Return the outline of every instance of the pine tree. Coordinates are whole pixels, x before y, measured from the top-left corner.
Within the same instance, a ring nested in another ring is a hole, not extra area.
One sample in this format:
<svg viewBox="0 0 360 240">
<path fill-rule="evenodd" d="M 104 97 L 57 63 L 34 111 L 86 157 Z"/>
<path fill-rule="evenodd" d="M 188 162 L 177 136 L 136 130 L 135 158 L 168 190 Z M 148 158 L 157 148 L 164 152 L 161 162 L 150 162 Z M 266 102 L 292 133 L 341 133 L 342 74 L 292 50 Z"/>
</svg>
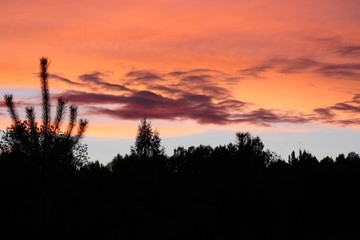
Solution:
<svg viewBox="0 0 360 240">
<path fill-rule="evenodd" d="M 164 155 L 165 149 L 164 151 L 164 147 L 161 146 L 161 139 L 157 130 L 153 130 L 151 122 L 147 121 L 145 117 L 138 126 L 138 130 L 135 142 L 135 145 L 131 147 L 131 153 L 140 157 L 152 157 L 157 156 Z"/>
<path fill-rule="evenodd" d="M 56 113 L 54 119 L 51 118 L 51 102 L 48 79 L 49 75 L 48 70 L 49 60 L 43 56 L 40 60 L 40 77 L 42 100 L 42 121 L 41 125 L 37 122 L 34 107 L 25 107 L 26 116 L 25 120 L 21 120 L 15 106 L 12 93 L 4 95 L 4 100 L 9 114 L 12 120 L 12 125 L 6 129 L 3 135 L 1 143 L 1 153 L 31 165 L 41 170 L 48 169 L 56 170 L 61 169 L 75 169 L 81 167 L 87 160 L 87 146 L 80 143 L 88 125 L 88 121 L 84 119 L 77 120 L 78 109 L 75 105 L 67 106 L 68 101 L 61 97 L 57 99 Z M 69 113 L 69 121 L 65 131 L 62 130 L 62 126 L 67 110 Z M 73 133 L 77 125 L 77 133 Z"/>
</svg>

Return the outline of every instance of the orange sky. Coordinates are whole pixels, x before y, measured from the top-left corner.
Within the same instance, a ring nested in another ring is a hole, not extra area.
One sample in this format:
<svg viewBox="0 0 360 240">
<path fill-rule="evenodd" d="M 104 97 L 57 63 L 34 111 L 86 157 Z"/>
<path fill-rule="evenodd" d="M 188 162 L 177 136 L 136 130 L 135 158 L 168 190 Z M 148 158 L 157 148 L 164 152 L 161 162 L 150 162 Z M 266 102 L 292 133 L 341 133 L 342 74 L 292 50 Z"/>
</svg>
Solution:
<svg viewBox="0 0 360 240">
<path fill-rule="evenodd" d="M 84 1 L 2 0 L 0 4 L 0 79 L 1 93 L 14 92 L 15 99 L 31 103 L 38 92 L 39 82 L 35 74 L 38 70 L 38 60 L 42 55 L 51 59 L 50 72 L 54 75 L 49 85 L 53 93 L 65 93 L 77 103 L 90 121 L 88 137 L 131 138 L 142 115 L 151 117 L 163 137 L 174 137 L 215 130 L 234 131 L 241 129 L 264 131 L 275 129 L 282 132 L 297 128 L 302 124 L 310 124 L 356 129 L 359 124 L 360 102 L 358 81 L 360 77 L 360 13 L 360 2 L 356 0 L 287 1 L 283 0 L 268 1 L 202 0 L 197 1 L 177 0 L 133 1 L 118 0 L 104 1 L 96 0 Z M 8 122 L 0 115 L 3 130 Z M 0 109 L 0 114 L 6 114 L 5 109 Z M 121 85 L 129 90 L 119 90 Z"/>
</svg>

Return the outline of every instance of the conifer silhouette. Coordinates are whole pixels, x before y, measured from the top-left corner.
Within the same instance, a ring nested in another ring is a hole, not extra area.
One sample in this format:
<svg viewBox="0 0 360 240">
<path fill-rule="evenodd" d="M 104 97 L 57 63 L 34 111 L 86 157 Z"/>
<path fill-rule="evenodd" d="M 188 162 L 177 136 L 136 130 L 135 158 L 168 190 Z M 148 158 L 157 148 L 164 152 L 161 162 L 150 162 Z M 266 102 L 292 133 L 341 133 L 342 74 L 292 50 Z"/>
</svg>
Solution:
<svg viewBox="0 0 360 240">
<path fill-rule="evenodd" d="M 51 169 L 60 169 L 58 168 L 71 169 L 78 168 L 86 162 L 87 158 L 86 146 L 81 144 L 80 141 L 84 134 L 88 125 L 88 121 L 84 119 L 77 120 L 78 108 L 73 105 L 68 106 L 68 100 L 61 97 L 57 99 L 56 114 L 53 120 L 51 116 L 51 99 L 49 89 L 48 70 L 49 60 L 43 56 L 40 60 L 40 77 L 42 100 L 42 122 L 40 126 L 36 119 L 36 115 L 34 107 L 25 107 L 26 116 L 25 120 L 21 120 L 15 106 L 12 94 L 5 94 L 4 99 L 8 112 L 12 120 L 12 125 L 7 128 L 2 138 L 1 147 L 3 153 L 21 160 L 35 166 L 42 171 L 44 168 Z M 69 113 L 69 121 L 65 131 L 62 130 L 62 126 L 67 110 Z M 74 128 L 78 125 L 76 133 L 74 135 Z"/>
<path fill-rule="evenodd" d="M 161 145 L 161 139 L 160 139 L 158 131 L 153 129 L 150 121 L 148 121 L 145 117 L 138 126 L 138 130 L 136 138 L 135 145 L 131 147 L 131 150 L 132 154 L 138 155 L 140 157 L 150 157 L 164 155 L 164 149 Z"/>
</svg>

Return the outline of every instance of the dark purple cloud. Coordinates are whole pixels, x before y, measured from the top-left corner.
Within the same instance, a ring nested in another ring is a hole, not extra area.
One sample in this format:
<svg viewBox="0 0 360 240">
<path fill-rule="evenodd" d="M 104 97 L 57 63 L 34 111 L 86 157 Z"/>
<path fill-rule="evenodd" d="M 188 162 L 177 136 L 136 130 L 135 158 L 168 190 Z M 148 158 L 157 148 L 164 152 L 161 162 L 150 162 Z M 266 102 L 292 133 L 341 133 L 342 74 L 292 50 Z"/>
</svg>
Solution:
<svg viewBox="0 0 360 240">
<path fill-rule="evenodd" d="M 332 110 L 328 108 L 317 108 L 313 110 L 315 111 L 314 112 L 320 115 L 321 117 L 322 118 L 327 119 L 331 119 L 336 115 L 330 111 Z"/>
<path fill-rule="evenodd" d="M 188 94 L 178 98 L 170 98 L 159 95 L 149 91 L 139 91 L 127 96 L 119 96 L 104 94 L 77 92 L 73 91 L 65 94 L 65 96 L 69 98 L 70 101 L 79 104 L 89 104 L 93 105 L 104 104 L 117 104 L 122 106 L 112 109 L 94 106 L 89 107 L 89 113 L 94 114 L 103 114 L 120 119 L 140 119 L 144 117 L 148 117 L 154 119 L 165 119 L 169 120 L 182 119 L 192 119 L 197 121 L 200 123 L 210 123 L 225 124 L 227 120 L 226 118 L 228 115 L 224 107 L 219 107 L 215 102 L 214 104 L 209 96 Z"/>
<path fill-rule="evenodd" d="M 333 78 L 342 79 L 359 79 L 360 75 L 360 63 L 330 63 L 322 62 L 309 58 L 303 57 L 301 58 L 290 59 L 282 58 L 272 58 L 261 63 L 245 69 L 240 70 L 239 73 L 245 77 L 249 77 L 261 78 L 263 73 L 267 71 L 271 70 L 286 74 L 301 73 L 305 72 Z"/>
<path fill-rule="evenodd" d="M 126 91 L 131 92 L 132 90 L 120 84 L 116 84 L 110 83 L 104 80 L 103 78 L 110 76 L 108 74 L 104 72 L 94 71 L 94 72 L 83 74 L 79 76 L 79 80 L 82 82 L 76 82 L 67 78 L 61 76 L 57 74 L 51 74 L 49 75 L 50 79 L 54 79 L 55 80 L 60 81 L 73 86 L 86 87 L 90 87 L 96 89 L 101 88 L 99 89 L 103 89 L 115 91 Z"/>
<path fill-rule="evenodd" d="M 360 123 L 360 118 L 356 118 L 352 119 L 348 119 L 338 120 L 331 122 L 333 123 L 344 126 L 351 125 L 359 125 Z"/>
<path fill-rule="evenodd" d="M 228 75 L 216 70 L 206 69 L 191 69 L 186 71 L 179 71 L 163 74 L 159 73 L 155 73 L 152 71 L 132 71 L 125 74 L 124 82 L 130 85 L 140 85 L 150 91 L 169 96 L 185 94 L 185 93 L 200 94 L 210 96 L 215 99 L 221 99 L 223 100 L 231 98 L 231 92 L 225 87 L 219 85 L 221 84 L 228 85 L 228 79 L 233 76 Z"/>
<path fill-rule="evenodd" d="M 329 108 L 332 110 L 335 110 L 339 111 L 348 112 L 360 113 L 360 106 L 354 106 L 353 104 L 344 102 L 345 103 L 337 103 Z"/>
<path fill-rule="evenodd" d="M 184 92 L 184 91 L 174 87 L 173 88 L 160 85 L 155 85 L 153 86 L 148 86 L 148 89 L 151 90 L 158 91 L 165 94 L 171 94 L 169 95 L 178 94 L 183 94 Z"/>
<path fill-rule="evenodd" d="M 309 116 L 304 116 L 292 114 L 285 114 L 278 111 L 263 108 L 252 110 L 246 110 L 250 104 L 236 99 L 226 87 L 229 78 L 238 81 L 238 76 L 223 73 L 219 71 L 208 69 L 189 69 L 191 70 L 174 72 L 163 74 L 155 73 L 151 71 L 134 71 L 124 74 L 123 82 L 133 82 L 130 84 L 142 84 L 143 90 L 136 90 L 128 91 L 124 94 L 111 94 L 95 92 L 67 91 L 64 95 L 72 102 L 79 105 L 84 105 L 90 114 L 109 116 L 118 119 L 132 119 L 137 120 L 146 117 L 153 119 L 175 120 L 188 119 L 196 121 L 202 124 L 221 124 L 242 123 L 242 122 L 268 126 L 275 123 L 287 122 L 288 123 L 300 123 L 310 121 Z M 103 79 L 110 76 L 105 72 L 101 72 L 96 71 L 81 75 L 80 74 L 79 78 L 83 84 L 88 84 L 108 89 L 112 89 L 114 86 Z M 302 60 L 298 60 L 297 63 L 303 65 L 309 65 L 311 61 Z M 271 64 L 284 64 L 284 60 L 275 62 Z M 120 90 L 129 89 L 121 85 Z M 290 65 L 287 71 L 294 71 Z"/>
<path fill-rule="evenodd" d="M 84 84 L 76 82 L 61 76 L 57 74 L 51 74 L 49 75 L 50 79 L 52 79 L 56 80 L 61 81 L 70 85 L 77 86 L 81 86 Z"/>
<path fill-rule="evenodd" d="M 272 58 L 265 61 L 259 64 L 246 69 L 240 70 L 241 74 L 256 77 L 260 77 L 260 74 L 269 70 L 275 70 L 282 73 L 297 73 L 314 69 L 322 65 L 321 64 L 321 63 L 312 59 L 303 57 L 301 58 L 290 59 L 282 58 Z"/>
<path fill-rule="evenodd" d="M 75 91 L 68 91 L 62 94 L 58 94 L 68 99 L 72 102 L 76 104 L 82 105 L 95 104 L 116 104 L 125 102 L 126 97 L 119 95 L 104 94 Z"/>
<path fill-rule="evenodd" d="M 205 85 L 200 87 L 203 93 L 214 97 L 215 98 L 222 99 L 220 98 L 225 98 L 227 99 L 231 97 L 231 92 L 227 89 L 222 87 L 214 86 L 209 86 Z"/>
<path fill-rule="evenodd" d="M 146 117 L 153 119 L 176 120 L 187 119 L 194 120 L 201 124 L 219 124 L 221 125 L 235 123 L 248 123 L 269 126 L 275 123 L 303 123 L 313 120 L 308 116 L 280 113 L 276 111 L 262 108 L 250 111 L 246 111 L 247 103 L 238 100 L 214 101 L 212 97 L 199 94 L 184 94 L 177 97 L 165 97 L 150 91 L 141 91 L 135 92 L 127 96 L 121 96 L 105 94 L 78 92 L 72 91 L 65 94 L 71 102 L 87 105 L 88 114 L 103 115 L 118 119 L 126 119 L 137 120 Z M 115 107 L 104 107 L 99 105 L 112 105 Z"/>
<path fill-rule="evenodd" d="M 338 48 L 336 52 L 341 55 L 346 56 L 360 56 L 360 45 L 349 45 L 345 46 L 338 46 Z"/>
<path fill-rule="evenodd" d="M 306 123 L 314 120 L 313 119 L 312 116 L 310 116 L 302 114 L 294 114 L 277 112 L 277 111 L 269 109 L 260 108 L 260 109 L 253 110 L 249 112 L 247 112 L 240 114 L 235 115 L 235 118 L 231 121 L 236 122 L 242 122 L 266 126 L 271 126 L 271 124 L 278 123 Z"/>
<path fill-rule="evenodd" d="M 102 78 L 107 77 L 108 77 L 108 74 L 104 72 L 94 71 L 94 72 L 83 74 L 79 76 L 79 78 L 83 83 L 92 84 L 97 87 L 98 87 L 109 90 L 118 91 L 133 91 L 128 88 L 124 86 L 119 84 L 115 84 L 107 82 Z"/>
<path fill-rule="evenodd" d="M 278 60 L 274 59 L 272 60 L 275 65 L 277 60 L 279 62 L 277 62 L 279 69 L 280 73 L 298 73 L 316 68 L 321 66 L 322 64 L 319 62 L 309 58 L 301 57 L 303 58 L 298 58 L 290 60 L 286 59 L 280 59 Z"/>
<path fill-rule="evenodd" d="M 105 77 L 109 76 L 107 75 L 109 74 L 97 71 L 94 71 L 94 72 L 83 74 L 79 76 L 79 79 L 83 81 L 84 82 L 95 83 L 99 83 L 103 82 L 102 78 Z"/>
<path fill-rule="evenodd" d="M 356 125 L 360 123 L 360 117 L 359 119 L 360 109 L 360 95 L 356 93 L 352 99 L 352 100 L 336 103 L 332 105 L 327 107 L 319 108 L 314 109 L 314 111 L 318 116 L 317 120 L 324 122 L 335 124 L 344 125 Z M 346 116 L 344 120 L 344 115 Z"/>
<path fill-rule="evenodd" d="M 351 43 L 338 36 L 334 36 L 336 37 L 320 38 L 313 39 L 319 43 L 319 48 L 321 48 L 325 47 L 327 51 L 333 54 L 335 53 L 337 57 L 339 57 L 356 58 L 360 56 L 360 46 L 357 42 L 356 44 L 355 42 Z"/>
<path fill-rule="evenodd" d="M 124 75 L 123 82 L 133 81 L 137 84 L 142 83 L 143 90 L 130 89 L 123 85 L 110 83 L 104 80 L 109 77 L 109 73 L 96 71 L 80 75 L 81 84 L 57 75 L 51 77 L 72 85 L 88 85 L 107 90 L 118 90 L 126 93 L 120 94 L 109 94 L 102 92 L 67 91 L 64 95 L 72 102 L 79 105 L 85 105 L 89 114 L 103 115 L 118 119 L 132 119 L 136 120 L 146 117 L 153 119 L 175 120 L 190 119 L 202 124 L 218 124 L 247 123 L 266 126 L 281 123 L 291 123 L 324 122 L 342 125 L 356 124 L 360 121 L 355 117 L 341 119 L 341 113 L 360 114 L 360 94 L 354 95 L 352 100 L 335 104 L 331 106 L 314 109 L 313 114 L 308 114 L 283 112 L 278 110 L 261 108 L 249 110 L 249 103 L 237 100 L 225 86 L 223 80 L 232 77 L 238 81 L 238 76 L 230 76 L 218 71 L 206 69 L 195 69 L 193 70 L 173 72 L 164 74 L 156 74 L 150 71 L 132 71 Z M 283 58 L 274 58 L 262 64 L 243 70 L 242 73 L 256 77 L 260 77 L 264 71 L 273 70 L 284 73 L 310 72 L 328 76 L 351 76 L 348 72 L 353 73 L 352 78 L 356 75 L 360 64 L 327 64 L 308 58 L 287 59 Z"/>
<path fill-rule="evenodd" d="M 179 78 L 179 82 L 177 84 L 173 84 L 172 86 L 182 90 L 184 92 L 190 92 L 194 93 L 201 94 L 213 97 L 215 99 L 224 99 L 231 98 L 231 92 L 227 89 L 224 87 L 218 86 L 217 83 L 219 78 L 215 75 L 203 74 L 199 75 L 191 75 L 183 76 Z"/>
<path fill-rule="evenodd" d="M 211 78 L 211 75 L 191 75 L 181 78 L 181 83 L 183 84 L 198 85 L 207 84 L 209 82 L 209 78 Z"/>
<path fill-rule="evenodd" d="M 207 69 L 192 69 L 185 71 L 168 73 L 164 74 L 157 74 L 151 71 L 143 70 L 127 72 L 122 79 L 124 84 L 115 84 L 104 80 L 111 75 L 107 72 L 94 71 L 92 72 L 83 74 L 78 77 L 81 82 L 76 82 L 56 74 L 52 74 L 51 77 L 57 81 L 61 81 L 73 86 L 89 87 L 94 91 L 99 92 L 100 90 L 123 91 L 130 93 L 132 92 L 136 92 L 136 86 L 146 87 L 145 89 L 159 94 L 170 95 L 179 95 L 187 93 L 201 94 L 210 96 L 216 99 L 226 100 L 226 99 L 231 98 L 231 92 L 225 87 L 219 86 L 219 84 L 225 84 L 239 80 L 234 76 L 215 70 Z M 126 85 L 133 86 L 130 88 Z"/>
<path fill-rule="evenodd" d="M 245 76 L 249 76 L 257 78 L 261 78 L 260 74 L 267 71 L 272 69 L 274 68 L 274 64 L 270 62 L 264 62 L 257 65 L 252 66 L 248 68 L 240 70 L 240 73 Z"/>
<path fill-rule="evenodd" d="M 162 80 L 162 77 L 153 72 L 144 70 L 140 70 L 138 71 L 131 71 L 127 73 L 126 74 L 125 76 L 129 79 L 127 82 L 127 84 L 133 85 L 142 84 L 152 84 L 157 81 L 160 80 Z"/>
<path fill-rule="evenodd" d="M 315 73 L 329 77 L 345 79 L 356 79 L 360 80 L 359 78 L 360 76 L 360 64 L 356 63 L 349 63 L 345 64 L 323 64 L 314 70 Z"/>
<path fill-rule="evenodd" d="M 218 73 L 222 74 L 222 72 L 217 70 L 210 69 L 204 68 L 199 68 L 197 69 L 193 69 L 181 71 L 175 71 L 167 73 L 166 75 L 168 75 L 176 77 L 180 77 L 188 75 L 203 74 L 207 73 L 209 74 L 213 74 Z"/>
<path fill-rule="evenodd" d="M 248 104 L 247 103 L 237 100 L 226 100 L 218 103 L 218 106 L 227 110 L 232 111 L 241 111 L 243 107 L 244 107 Z"/>
<path fill-rule="evenodd" d="M 352 99 L 351 102 L 358 104 L 360 104 L 360 94 L 355 94 Z"/>
</svg>

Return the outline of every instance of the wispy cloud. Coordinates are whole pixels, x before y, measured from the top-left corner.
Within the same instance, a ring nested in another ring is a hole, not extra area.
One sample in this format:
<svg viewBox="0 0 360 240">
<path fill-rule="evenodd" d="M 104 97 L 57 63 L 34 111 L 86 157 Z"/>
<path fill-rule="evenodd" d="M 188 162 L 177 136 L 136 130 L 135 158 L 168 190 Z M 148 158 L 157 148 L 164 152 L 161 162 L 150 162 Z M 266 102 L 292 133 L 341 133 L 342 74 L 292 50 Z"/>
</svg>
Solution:
<svg viewBox="0 0 360 240">
<path fill-rule="evenodd" d="M 57 74 L 50 74 L 49 77 L 54 80 L 62 82 L 72 86 L 80 87 L 84 87 L 88 88 L 89 87 L 96 90 L 98 89 L 102 89 L 114 91 L 126 91 L 131 92 L 132 90 L 120 84 L 116 84 L 105 81 L 104 78 L 109 76 L 108 72 L 103 72 L 96 71 L 92 72 L 83 74 L 78 77 L 80 81 L 81 82 L 77 82 L 64 77 Z"/>
<path fill-rule="evenodd" d="M 354 79 L 359 80 L 360 74 L 360 64 L 356 63 L 348 63 L 344 64 L 323 64 L 314 70 L 314 72 L 327 77 L 337 78 L 346 79 Z"/>
<path fill-rule="evenodd" d="M 126 73 L 125 77 L 128 78 L 127 84 L 132 85 L 145 84 L 145 85 L 149 84 L 153 84 L 155 81 L 162 80 L 162 77 L 153 72 L 144 70 L 139 70 L 137 71 L 131 71 L 127 73 Z"/>
<path fill-rule="evenodd" d="M 275 123 L 303 123 L 311 121 L 311 117 L 299 114 L 283 113 L 274 110 L 261 108 L 254 110 L 247 110 L 248 103 L 236 100 L 229 100 L 218 102 L 214 101 L 210 96 L 194 94 L 184 94 L 177 98 L 166 97 L 149 91 L 139 91 L 127 96 L 122 96 L 94 93 L 77 92 L 73 91 L 65 95 L 73 102 L 79 104 L 87 104 L 88 114 L 103 115 L 118 119 L 126 119 L 137 120 L 146 117 L 153 119 L 174 120 L 178 120 L 187 119 L 194 120 L 201 124 L 217 124 L 222 125 L 236 123 L 245 123 L 268 126 Z M 102 104 L 113 104 L 114 107 L 103 107 Z"/>
<path fill-rule="evenodd" d="M 345 45 L 341 46 L 338 46 L 338 49 L 336 51 L 338 54 L 346 56 L 360 56 L 360 45 Z"/>
<path fill-rule="evenodd" d="M 360 113 L 360 95 L 355 95 L 351 101 L 337 103 L 331 106 L 315 108 L 313 112 L 308 114 L 297 112 L 289 112 L 261 107 L 255 109 L 253 104 L 235 98 L 229 88 L 228 78 L 238 81 L 240 75 L 228 74 L 219 71 L 208 69 L 191 69 L 166 73 L 147 70 L 132 71 L 124 74 L 121 81 L 126 85 L 111 83 L 105 80 L 113 76 L 106 72 L 93 71 L 79 76 L 80 82 L 75 82 L 57 75 L 52 76 L 58 80 L 74 85 L 90 85 L 89 91 L 68 91 L 63 94 L 74 103 L 85 106 L 88 114 L 103 115 L 118 119 L 131 119 L 136 120 L 146 117 L 154 119 L 175 120 L 190 119 L 202 124 L 217 124 L 221 125 L 237 123 L 246 123 L 267 126 L 279 123 L 293 123 L 324 122 L 342 125 L 358 124 L 357 116 L 343 117 L 341 113 L 349 113 L 356 114 Z M 351 76 L 354 77 L 360 67 L 356 64 L 327 64 L 308 58 L 287 59 L 283 58 L 274 58 L 240 72 L 243 76 L 250 75 L 254 77 L 261 77 L 265 72 L 270 70 L 288 74 L 303 72 L 310 72 L 330 77 L 341 76 L 351 77 L 349 72 L 355 73 Z M 112 90 L 111 93 L 97 90 L 99 89 Z M 133 81 L 130 89 L 125 83 Z"/>
<path fill-rule="evenodd" d="M 308 115 L 297 113 L 283 113 L 283 112 L 270 109 L 269 109 L 260 108 L 255 110 L 234 115 L 235 117 L 231 120 L 234 122 L 244 122 L 258 125 L 269 126 L 276 123 L 305 123 L 313 121 L 313 119 L 312 115 Z"/>
<path fill-rule="evenodd" d="M 169 120 L 184 119 L 192 119 L 197 121 L 200 123 L 212 123 L 223 124 L 227 122 L 227 116 L 229 115 L 224 105 L 226 103 L 220 103 L 221 107 L 212 101 L 211 97 L 203 95 L 195 95 L 191 94 L 183 95 L 178 98 L 170 98 L 148 91 L 138 91 L 128 96 L 119 96 L 104 94 L 77 92 L 72 91 L 65 94 L 71 101 L 80 104 L 90 104 L 94 105 L 107 104 L 114 104 L 114 108 L 107 108 L 95 106 L 88 107 L 90 114 L 102 114 L 121 119 L 140 119 L 144 117 L 147 117 L 155 119 L 165 119 Z M 233 105 L 236 105 L 234 101 Z"/>
<path fill-rule="evenodd" d="M 61 76 L 57 74 L 51 74 L 48 76 L 52 79 L 60 81 L 70 85 L 77 86 L 81 86 L 84 84 L 77 82 L 73 81 L 67 78 Z"/>
<path fill-rule="evenodd" d="M 130 89 L 120 84 L 109 83 L 102 78 L 109 76 L 108 73 L 104 72 L 94 71 L 94 72 L 83 74 L 79 76 L 79 79 L 83 82 L 88 84 L 92 84 L 96 87 L 100 87 L 100 88 L 109 90 L 118 91 L 131 91 Z"/>
<path fill-rule="evenodd" d="M 227 100 L 225 99 L 231 98 L 231 93 L 225 85 L 232 81 L 237 81 L 236 76 L 223 73 L 219 71 L 208 69 L 190 69 L 190 70 L 167 73 L 163 74 L 148 70 L 131 71 L 124 74 L 121 78 L 121 83 L 115 83 L 105 80 L 113 76 L 107 72 L 95 71 L 82 74 L 78 77 L 79 82 L 74 81 L 56 74 L 52 74 L 51 77 L 55 80 L 63 82 L 69 85 L 74 86 L 89 88 L 96 92 L 103 90 L 126 92 L 128 93 L 135 92 L 139 89 L 143 89 L 167 96 L 178 95 L 189 93 L 196 94 L 208 95 L 216 99 Z"/>
<path fill-rule="evenodd" d="M 168 95 L 179 94 L 184 94 L 184 91 L 177 88 L 173 88 L 160 85 L 157 84 L 155 85 L 148 86 L 149 91 L 150 90 L 153 90 L 157 92 L 163 93 Z"/>
<path fill-rule="evenodd" d="M 315 111 L 314 112 L 319 115 L 322 117 L 320 118 L 329 119 L 327 120 L 334 118 L 332 117 L 336 117 L 335 116 L 334 112 L 333 114 L 330 108 L 317 108 L 313 110 Z"/>
<path fill-rule="evenodd" d="M 125 97 L 121 95 L 102 94 L 98 93 L 89 92 L 75 91 L 67 91 L 59 95 L 63 96 L 67 98 L 72 102 L 78 104 L 84 105 L 91 104 L 115 104 L 124 102 Z"/>
<path fill-rule="evenodd" d="M 251 77 L 260 78 L 264 76 L 262 74 L 270 70 L 278 72 L 287 74 L 300 73 L 310 73 L 319 75 L 327 77 L 345 79 L 358 79 L 360 76 L 360 63 L 330 63 L 318 61 L 311 58 L 302 57 L 300 58 L 291 59 L 283 58 L 273 58 L 266 60 L 261 63 L 239 71 L 243 76 L 247 77 Z"/>
<path fill-rule="evenodd" d="M 208 68 L 196 68 L 194 69 L 184 70 L 174 71 L 167 73 L 167 75 L 180 77 L 188 75 L 191 75 L 196 74 L 194 75 L 203 74 L 212 74 L 223 73 L 220 71 Z"/>
<path fill-rule="evenodd" d="M 314 109 L 314 111 L 318 116 L 320 121 L 330 123 L 342 125 L 355 125 L 360 124 L 360 95 L 356 93 L 350 101 L 339 102 L 327 107 L 319 108 Z"/>
<path fill-rule="evenodd" d="M 261 74 L 267 71 L 272 70 L 283 73 L 297 73 L 305 71 L 313 70 L 322 65 L 319 62 L 309 58 L 302 57 L 302 58 L 289 59 L 285 58 L 271 58 L 262 62 L 262 63 L 249 67 L 250 68 L 240 70 L 241 75 L 256 77 L 261 77 Z"/>
</svg>

